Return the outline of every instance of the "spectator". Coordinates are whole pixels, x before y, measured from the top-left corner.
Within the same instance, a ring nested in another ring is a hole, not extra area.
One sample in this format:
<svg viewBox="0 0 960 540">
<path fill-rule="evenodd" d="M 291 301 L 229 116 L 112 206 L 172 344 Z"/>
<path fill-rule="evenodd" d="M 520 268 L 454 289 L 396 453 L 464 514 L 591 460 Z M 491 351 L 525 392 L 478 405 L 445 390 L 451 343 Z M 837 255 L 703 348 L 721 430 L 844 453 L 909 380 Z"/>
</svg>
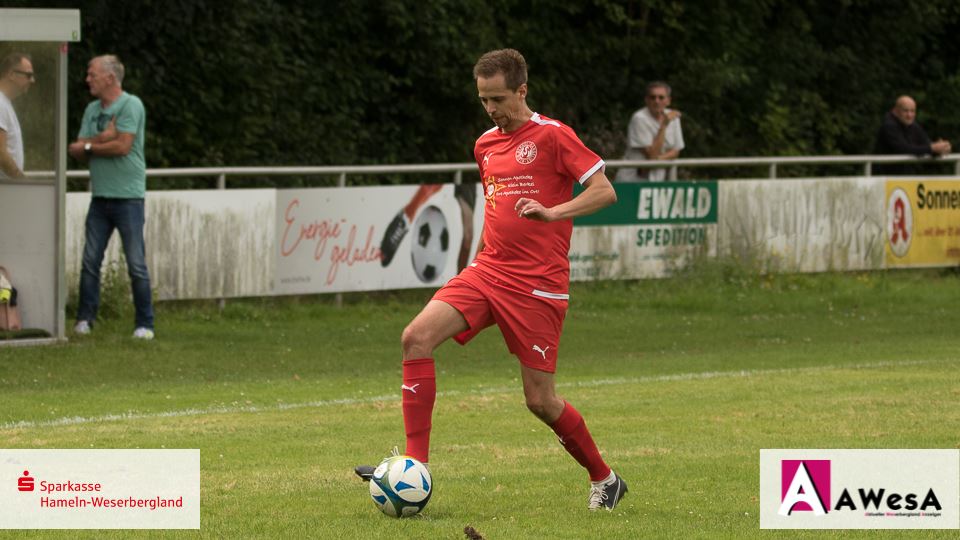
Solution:
<svg viewBox="0 0 960 540">
<path fill-rule="evenodd" d="M 925 131 L 916 120 L 916 103 L 911 97 L 904 95 L 898 98 L 893 109 L 886 114 L 877 135 L 875 150 L 875 154 L 912 154 L 918 156 L 924 156 L 931 155 L 937 158 L 951 152 L 951 145 L 949 141 L 941 139 L 931 143 L 930 139 Z M 915 168 L 907 164 L 876 165 L 875 171 L 879 173 L 894 174 L 908 174 L 913 173 Z"/>
<path fill-rule="evenodd" d="M 22 53 L 13 53 L 6 56 L 0 63 L 0 178 L 18 178 L 23 176 L 24 158 L 23 143 L 20 125 L 15 111 L 12 105 L 12 101 L 25 94 L 35 81 L 32 63 L 30 56 Z"/>
<path fill-rule="evenodd" d="M 136 313 L 134 338 L 150 340 L 154 337 L 154 322 L 149 275 L 145 260 L 144 225 L 145 172 L 144 143 L 146 114 L 140 98 L 122 91 L 124 66 L 115 55 L 94 57 L 89 63 L 86 79 L 91 95 L 97 99 L 89 104 L 84 113 L 77 141 L 70 144 L 68 153 L 76 159 L 89 161 L 92 195 L 86 222 L 85 245 L 83 253 L 77 319 L 74 331 L 81 335 L 89 333 L 96 317 L 100 299 L 100 271 L 105 248 L 115 228 L 119 231 L 130 277 Z"/>
<path fill-rule="evenodd" d="M 669 108 L 671 101 L 671 88 L 666 82 L 656 81 L 647 85 L 645 98 L 646 106 L 633 114 L 628 128 L 627 149 L 623 159 L 638 160 L 671 160 L 679 157 L 680 151 L 684 149 L 684 144 L 680 120 L 681 112 Z M 667 168 L 657 168 L 643 169 L 625 168 L 618 171 L 616 180 L 621 182 L 654 181 L 666 180 Z"/>
</svg>

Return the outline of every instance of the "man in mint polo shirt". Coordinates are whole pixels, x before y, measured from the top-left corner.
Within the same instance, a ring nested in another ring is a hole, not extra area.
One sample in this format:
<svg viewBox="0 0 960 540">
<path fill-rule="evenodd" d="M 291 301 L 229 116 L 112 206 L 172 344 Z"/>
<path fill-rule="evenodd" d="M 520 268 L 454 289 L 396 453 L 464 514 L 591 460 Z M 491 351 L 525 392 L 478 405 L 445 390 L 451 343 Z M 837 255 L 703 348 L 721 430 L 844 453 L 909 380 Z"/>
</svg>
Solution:
<svg viewBox="0 0 960 540">
<path fill-rule="evenodd" d="M 89 63 L 86 80 L 94 100 L 86 107 L 77 140 L 69 145 L 70 156 L 82 161 L 89 161 L 92 195 L 85 226 L 85 246 L 83 254 L 77 320 L 73 331 L 82 335 L 90 333 L 98 311 L 100 301 L 101 267 L 105 249 L 114 229 L 119 231 L 131 283 L 136 314 L 134 338 L 150 340 L 155 336 L 150 279 L 145 259 L 144 224 L 145 171 L 144 144 L 146 114 L 141 99 L 122 90 L 124 66 L 114 54 L 94 57 Z"/>
</svg>

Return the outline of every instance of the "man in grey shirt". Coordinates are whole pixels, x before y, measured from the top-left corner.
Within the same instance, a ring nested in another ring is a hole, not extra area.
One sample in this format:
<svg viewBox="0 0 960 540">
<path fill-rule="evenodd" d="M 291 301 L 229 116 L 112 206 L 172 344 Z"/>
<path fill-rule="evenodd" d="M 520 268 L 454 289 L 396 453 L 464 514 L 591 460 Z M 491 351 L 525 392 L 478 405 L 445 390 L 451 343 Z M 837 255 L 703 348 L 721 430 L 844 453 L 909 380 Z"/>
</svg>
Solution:
<svg viewBox="0 0 960 540">
<path fill-rule="evenodd" d="M 26 93 L 35 81 L 32 63 L 29 55 L 21 53 L 13 53 L 6 56 L 0 63 L 0 177 L 11 178 L 18 178 L 23 176 L 24 157 L 22 134 L 16 113 L 12 105 L 13 101 Z"/>
<path fill-rule="evenodd" d="M 628 129 L 627 148 L 624 159 L 637 160 L 669 160 L 676 159 L 684 148 L 684 144 L 680 120 L 681 112 L 669 108 L 671 101 L 671 88 L 666 82 L 656 81 L 647 85 L 645 99 L 646 106 L 635 112 L 631 119 Z M 616 181 L 622 182 L 653 181 L 662 181 L 666 179 L 667 168 L 657 168 L 643 169 L 625 168 L 618 171 Z"/>
</svg>

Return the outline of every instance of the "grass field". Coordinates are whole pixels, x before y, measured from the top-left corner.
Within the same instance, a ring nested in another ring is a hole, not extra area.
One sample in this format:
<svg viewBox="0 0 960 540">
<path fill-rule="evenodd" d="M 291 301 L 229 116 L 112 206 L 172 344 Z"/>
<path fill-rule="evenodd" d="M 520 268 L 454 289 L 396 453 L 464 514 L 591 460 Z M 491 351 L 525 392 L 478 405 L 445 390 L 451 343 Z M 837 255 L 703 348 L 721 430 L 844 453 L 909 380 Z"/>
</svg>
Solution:
<svg viewBox="0 0 960 540">
<path fill-rule="evenodd" d="M 488 538 L 612 538 L 875 537 L 872 531 L 759 531 L 759 450 L 763 448 L 960 448 L 960 278 L 954 271 L 762 276 L 720 264 L 668 280 L 573 285 L 557 380 L 561 394 L 581 410 L 607 461 L 629 482 L 630 492 L 614 513 L 586 511 L 587 475 L 557 444 L 554 434 L 525 410 L 517 365 L 493 328 L 465 348 L 448 343 L 437 352 L 438 389 L 431 460 L 436 492 L 422 516 L 400 521 L 381 516 L 351 469 L 357 462 L 376 462 L 404 440 L 399 397 L 399 334 L 431 291 L 349 296 L 343 309 L 324 299 L 234 300 L 221 312 L 209 304 L 159 304 L 156 342 L 131 341 L 129 312 L 101 323 L 93 336 L 56 347 L 0 349 L 0 448 L 201 448 L 202 538 L 461 538 L 468 524 Z M 110 537 L 197 537 L 197 532 L 23 531 L 13 537 L 97 538 Z M 955 537 L 956 531 L 889 531 L 882 537 Z"/>
</svg>

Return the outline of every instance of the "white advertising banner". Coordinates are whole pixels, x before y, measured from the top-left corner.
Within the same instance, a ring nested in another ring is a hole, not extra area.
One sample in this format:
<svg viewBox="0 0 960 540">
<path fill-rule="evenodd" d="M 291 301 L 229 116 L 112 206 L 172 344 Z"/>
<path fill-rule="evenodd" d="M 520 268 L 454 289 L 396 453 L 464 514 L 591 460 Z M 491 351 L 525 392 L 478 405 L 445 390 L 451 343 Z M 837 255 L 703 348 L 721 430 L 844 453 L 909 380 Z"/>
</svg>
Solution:
<svg viewBox="0 0 960 540">
<path fill-rule="evenodd" d="M 472 190 L 472 199 L 456 194 L 453 184 L 436 185 L 277 190 L 274 294 L 296 294 L 397 289 L 439 286 L 457 274 L 461 249 L 475 250 L 482 224 L 482 208 L 474 212 L 478 189 L 476 183 L 462 189 Z M 467 237 L 467 246 L 463 247 L 465 222 L 474 234 Z"/>
<path fill-rule="evenodd" d="M 760 528 L 766 529 L 960 529 L 960 450 L 844 449 L 823 450 L 773 449 L 760 451 Z"/>
<path fill-rule="evenodd" d="M 653 182 L 614 184 L 618 197 L 617 203 L 592 215 L 576 219 L 571 239 L 570 264 L 572 281 L 611 279 L 636 279 L 664 277 L 687 264 L 695 256 L 716 256 L 718 215 L 717 210 L 718 184 L 714 181 L 696 182 Z"/>
<path fill-rule="evenodd" d="M 200 529 L 200 453 L 199 449 L 151 450 L 2 449 L 0 453 L 0 529 Z"/>
<path fill-rule="evenodd" d="M 866 270 L 883 268 L 885 231 L 884 181 L 878 178 L 837 177 L 821 178 L 762 180 L 722 180 L 719 195 L 719 255 L 757 261 L 766 271 L 807 272 Z"/>
</svg>

